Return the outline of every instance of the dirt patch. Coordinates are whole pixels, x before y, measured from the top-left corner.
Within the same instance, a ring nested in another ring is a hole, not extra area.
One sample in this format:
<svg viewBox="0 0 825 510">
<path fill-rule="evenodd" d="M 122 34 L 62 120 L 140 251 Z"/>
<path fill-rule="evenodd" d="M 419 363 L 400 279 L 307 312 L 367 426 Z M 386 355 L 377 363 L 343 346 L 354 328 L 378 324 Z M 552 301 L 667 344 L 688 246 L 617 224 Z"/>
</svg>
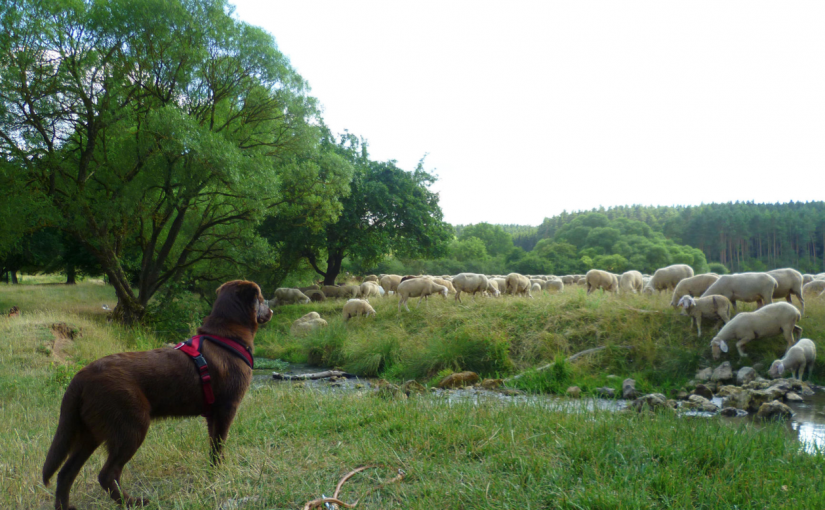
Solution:
<svg viewBox="0 0 825 510">
<path fill-rule="evenodd" d="M 64 322 L 58 322 L 52 324 L 50 328 L 55 338 L 51 351 L 52 355 L 61 362 L 65 361 L 66 356 L 65 351 L 74 339 L 83 335 L 81 329 L 70 325 Z"/>
</svg>

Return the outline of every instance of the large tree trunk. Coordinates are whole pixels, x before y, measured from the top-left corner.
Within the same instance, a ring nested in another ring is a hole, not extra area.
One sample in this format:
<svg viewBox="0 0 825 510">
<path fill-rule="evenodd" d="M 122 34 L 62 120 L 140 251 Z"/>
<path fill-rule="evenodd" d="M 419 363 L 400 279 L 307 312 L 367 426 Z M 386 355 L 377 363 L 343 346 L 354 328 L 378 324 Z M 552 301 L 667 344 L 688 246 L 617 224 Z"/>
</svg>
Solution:
<svg viewBox="0 0 825 510">
<path fill-rule="evenodd" d="M 17 274 L 17 270 L 15 269 L 13 269 L 9 271 L 9 272 L 11 276 L 11 283 L 14 284 L 19 284 L 18 278 L 16 272 Z"/>
<path fill-rule="evenodd" d="M 67 277 L 66 284 L 71 285 L 76 284 L 76 269 L 73 264 L 69 264 L 66 268 L 66 273 Z"/>
<path fill-rule="evenodd" d="M 342 263 L 344 256 L 342 253 L 333 253 L 328 256 L 327 263 L 327 270 L 324 279 L 324 285 L 335 285 L 336 279 L 340 272 Z"/>
</svg>

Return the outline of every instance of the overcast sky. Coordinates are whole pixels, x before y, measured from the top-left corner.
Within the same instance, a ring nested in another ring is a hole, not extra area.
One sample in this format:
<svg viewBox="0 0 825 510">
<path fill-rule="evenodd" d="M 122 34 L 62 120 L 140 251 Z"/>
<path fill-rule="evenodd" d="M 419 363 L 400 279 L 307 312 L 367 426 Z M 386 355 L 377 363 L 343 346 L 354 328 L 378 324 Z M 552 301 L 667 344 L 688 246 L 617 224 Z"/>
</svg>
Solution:
<svg viewBox="0 0 825 510">
<path fill-rule="evenodd" d="M 323 105 L 325 122 L 337 133 L 345 129 L 368 140 L 372 159 L 393 159 L 410 171 L 426 153 L 425 167 L 440 176 L 436 186 L 447 221 L 453 224 L 487 222 L 535 225 L 560 212 L 628 204 L 667 205 L 735 201 L 775 202 L 825 200 L 825 2 L 694 1 L 690 2 L 497 1 L 317 1 L 229 0 L 236 5 L 236 17 L 272 32 L 278 45 Z"/>
</svg>

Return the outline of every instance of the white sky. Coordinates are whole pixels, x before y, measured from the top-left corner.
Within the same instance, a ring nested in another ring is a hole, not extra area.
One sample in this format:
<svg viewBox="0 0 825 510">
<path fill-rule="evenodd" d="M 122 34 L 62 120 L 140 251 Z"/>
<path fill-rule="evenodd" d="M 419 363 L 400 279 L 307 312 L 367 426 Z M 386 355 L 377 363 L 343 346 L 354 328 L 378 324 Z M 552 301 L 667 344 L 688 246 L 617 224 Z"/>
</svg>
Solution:
<svg viewBox="0 0 825 510">
<path fill-rule="evenodd" d="M 535 224 L 560 212 L 628 204 L 669 205 L 748 200 L 766 202 L 825 200 L 825 2 L 819 1 L 561 1 L 289 1 L 229 0 L 237 6 L 236 17 L 272 32 L 278 45 L 324 106 L 324 120 L 337 133 L 345 129 L 368 140 L 373 160 L 396 159 L 401 167 L 411 171 L 426 152 L 426 167 L 436 173 L 445 220 L 453 224 L 477 222 Z"/>
</svg>

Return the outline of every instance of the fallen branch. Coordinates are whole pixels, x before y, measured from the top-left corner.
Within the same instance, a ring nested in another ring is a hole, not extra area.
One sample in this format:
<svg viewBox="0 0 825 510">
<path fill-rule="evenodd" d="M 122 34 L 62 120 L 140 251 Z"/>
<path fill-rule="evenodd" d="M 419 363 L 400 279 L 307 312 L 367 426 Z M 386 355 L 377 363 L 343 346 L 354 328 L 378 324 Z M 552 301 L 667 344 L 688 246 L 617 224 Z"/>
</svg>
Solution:
<svg viewBox="0 0 825 510">
<path fill-rule="evenodd" d="M 320 507 L 328 503 L 336 504 L 345 508 L 354 508 L 362 498 L 366 497 L 372 492 L 392 483 L 399 482 L 404 478 L 406 474 L 403 470 L 399 469 L 397 476 L 367 491 L 361 498 L 350 504 L 346 503 L 339 499 L 339 494 L 344 483 L 350 478 L 356 474 L 367 469 L 382 467 L 375 465 L 369 465 L 360 467 L 346 474 L 339 482 L 332 497 L 328 498 L 320 498 L 307 502 L 304 506 L 302 510 L 309 510 Z"/>
<path fill-rule="evenodd" d="M 573 355 L 566 359 L 567 362 L 572 362 L 581 357 L 607 348 L 609 346 L 600 346 L 582 351 Z M 539 367 L 534 370 L 538 371 L 543 371 L 551 368 L 555 365 L 555 361 L 546 365 Z M 525 374 L 523 373 L 511 377 L 504 380 L 505 383 L 509 381 L 521 378 Z M 623 349 L 633 349 L 633 346 L 614 346 L 612 347 Z"/>
<path fill-rule="evenodd" d="M 274 371 L 272 374 L 273 379 L 280 380 L 315 380 L 335 377 L 356 378 L 356 375 L 336 370 L 327 370 L 329 371 L 307 374 L 294 375 L 282 374 Z"/>
</svg>

